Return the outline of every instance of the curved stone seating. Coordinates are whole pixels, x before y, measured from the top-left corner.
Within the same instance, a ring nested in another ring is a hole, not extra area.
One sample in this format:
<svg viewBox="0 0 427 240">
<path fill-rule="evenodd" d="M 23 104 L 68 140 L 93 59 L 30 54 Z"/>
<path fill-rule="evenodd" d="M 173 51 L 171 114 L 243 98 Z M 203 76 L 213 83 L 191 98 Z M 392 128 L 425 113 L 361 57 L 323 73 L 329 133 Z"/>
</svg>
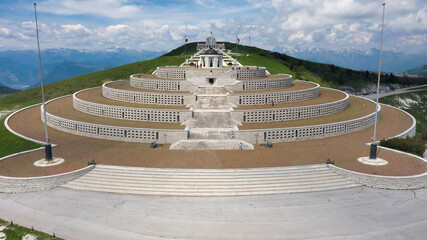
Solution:
<svg viewBox="0 0 427 240">
<path fill-rule="evenodd" d="M 188 93 L 175 93 L 148 91 L 138 91 L 124 90 L 107 86 L 112 83 L 105 83 L 102 87 L 103 92 L 103 96 L 107 98 L 120 101 L 140 103 L 146 104 L 169 105 L 187 105 L 195 102 L 195 95 Z"/>
<path fill-rule="evenodd" d="M 191 119 L 192 114 L 189 110 L 171 109 L 138 108 L 134 107 L 117 106 L 97 103 L 86 101 L 78 98 L 77 95 L 82 92 L 88 89 L 76 92 L 73 96 L 73 104 L 74 108 L 82 112 L 97 116 L 120 119 L 127 120 L 139 121 L 158 122 L 170 122 L 181 123 L 190 119 Z"/>
<path fill-rule="evenodd" d="M 254 109 L 236 110 L 231 112 L 232 118 L 237 121 L 244 123 L 263 122 L 282 121 L 286 121 L 303 119 L 314 118 L 328 115 L 340 112 L 344 110 L 348 107 L 349 101 L 349 97 L 347 93 L 341 92 L 346 95 L 344 98 L 336 101 L 322 104 L 302 106 L 296 107 L 278 108 L 266 109 Z"/>
<path fill-rule="evenodd" d="M 332 171 L 324 164 L 312 165 L 293 167 L 259 168 L 253 169 L 164 169 L 97 165 L 92 171 L 80 178 L 62 185 L 63 187 L 80 190 L 107 192 L 130 194 L 159 195 L 190 196 L 225 196 L 271 194 L 286 193 L 295 193 L 319 191 L 357 187 L 361 185 L 348 180 L 344 178 Z"/>
<path fill-rule="evenodd" d="M 236 93 L 228 95 L 229 102 L 230 102 L 236 105 L 261 105 L 270 104 L 271 100 L 273 100 L 275 104 L 288 103 L 292 102 L 296 102 L 308 100 L 315 98 L 319 96 L 319 92 L 320 86 L 316 83 L 312 83 L 316 86 L 308 89 L 297 90 L 293 91 L 288 90 L 278 91 L 262 91 L 255 93 Z"/>
</svg>

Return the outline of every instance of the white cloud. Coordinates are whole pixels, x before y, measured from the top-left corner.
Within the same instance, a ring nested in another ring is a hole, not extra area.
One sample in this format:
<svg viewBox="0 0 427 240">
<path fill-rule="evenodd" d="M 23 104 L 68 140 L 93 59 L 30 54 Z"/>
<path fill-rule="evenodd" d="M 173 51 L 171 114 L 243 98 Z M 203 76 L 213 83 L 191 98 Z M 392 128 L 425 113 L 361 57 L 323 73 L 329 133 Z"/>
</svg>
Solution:
<svg viewBox="0 0 427 240">
<path fill-rule="evenodd" d="M 40 7 L 38 9 L 42 12 L 47 12 L 62 15 L 78 15 L 85 14 L 106 17 L 106 18 L 125 19 L 133 18 L 138 16 L 141 12 L 141 8 L 136 5 L 129 4 L 124 0 L 63 0 L 59 1 L 55 0 L 46 0 L 46 1 L 39 3 Z"/>
<path fill-rule="evenodd" d="M 184 43 L 184 34 L 192 41 L 203 41 L 211 30 L 219 40 L 234 42 L 238 34 L 242 44 L 248 44 L 248 39 L 251 35 L 251 44 L 268 49 L 279 48 L 309 48 L 313 47 L 330 48 L 357 48 L 367 50 L 373 48 L 378 48 L 381 30 L 382 5 L 380 1 L 362 0 L 268 0 L 258 1 L 252 0 L 227 2 L 215 1 L 188 1 L 157 4 L 150 1 L 106 0 L 47 0 L 39 3 L 38 11 L 47 12 L 60 17 L 67 14 L 66 23 L 45 23 L 41 17 L 40 32 L 43 47 L 105 48 L 118 45 L 130 48 L 140 48 L 152 50 L 169 50 Z M 387 1 L 385 24 L 385 50 L 390 49 L 411 50 L 426 49 L 427 15 L 427 7 L 424 0 Z M 0 44 L 6 47 L 14 45 L 21 47 L 29 44 L 35 37 L 35 24 L 31 21 L 22 21 L 22 23 L 2 23 L 0 18 Z M 96 18 L 98 22 L 84 22 L 87 16 Z M 70 19 L 76 19 L 73 23 Z"/>
</svg>

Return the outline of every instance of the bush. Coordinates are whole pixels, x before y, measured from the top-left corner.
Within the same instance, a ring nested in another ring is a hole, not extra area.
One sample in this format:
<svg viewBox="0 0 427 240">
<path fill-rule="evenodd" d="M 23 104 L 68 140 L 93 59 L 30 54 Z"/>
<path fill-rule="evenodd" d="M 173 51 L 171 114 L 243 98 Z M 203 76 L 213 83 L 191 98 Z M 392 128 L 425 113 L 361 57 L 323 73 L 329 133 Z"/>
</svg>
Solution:
<svg viewBox="0 0 427 240">
<path fill-rule="evenodd" d="M 425 150 L 425 141 L 419 138 L 413 137 L 406 137 L 405 139 L 401 138 L 384 139 L 380 141 L 380 145 L 384 147 L 386 147 L 411 153 L 421 156 L 422 156 Z"/>
</svg>

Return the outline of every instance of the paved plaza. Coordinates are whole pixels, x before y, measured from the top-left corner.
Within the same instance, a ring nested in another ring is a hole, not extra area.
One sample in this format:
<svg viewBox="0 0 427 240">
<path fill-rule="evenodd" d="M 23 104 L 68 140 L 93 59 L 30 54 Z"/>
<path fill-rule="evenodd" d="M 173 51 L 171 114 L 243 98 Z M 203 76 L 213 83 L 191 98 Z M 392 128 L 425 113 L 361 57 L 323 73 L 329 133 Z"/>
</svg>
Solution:
<svg viewBox="0 0 427 240">
<path fill-rule="evenodd" d="M 399 191 L 385 190 L 362 187 L 350 189 L 298 194 L 286 194 L 237 197 L 170 197 L 127 195 L 81 191 L 59 188 L 46 192 L 40 192 L 20 194 L 0 194 L 0 218 L 8 220 L 12 219 L 16 223 L 49 233 L 55 232 L 57 236 L 67 239 L 343 239 L 424 239 L 427 234 L 427 189 Z"/>
</svg>

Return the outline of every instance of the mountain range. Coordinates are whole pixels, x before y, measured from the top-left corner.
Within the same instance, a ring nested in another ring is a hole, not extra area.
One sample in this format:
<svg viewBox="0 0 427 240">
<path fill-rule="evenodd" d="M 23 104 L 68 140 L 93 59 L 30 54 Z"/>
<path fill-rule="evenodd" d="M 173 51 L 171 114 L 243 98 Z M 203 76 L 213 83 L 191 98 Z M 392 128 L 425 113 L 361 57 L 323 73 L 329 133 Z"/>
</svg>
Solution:
<svg viewBox="0 0 427 240">
<path fill-rule="evenodd" d="M 130 63 L 154 58 L 163 54 L 163 52 L 148 51 L 142 50 L 129 50 L 125 48 L 117 47 L 114 47 L 103 50 L 82 50 L 63 48 L 49 49 L 41 51 L 41 55 L 43 70 L 43 75 L 44 83 L 50 83 L 80 75 Z M 40 85 L 40 78 L 38 56 L 37 51 L 29 50 L 11 50 L 0 52 L 0 85 L 6 86 L 10 88 L 19 89 L 26 89 Z"/>
<path fill-rule="evenodd" d="M 377 72 L 378 70 L 379 56 L 379 49 L 374 49 L 366 50 L 354 49 L 334 50 L 318 48 L 309 48 L 305 49 L 297 48 L 281 48 L 277 47 L 273 50 L 279 52 L 298 58 L 321 63 L 332 64 L 340 67 L 349 68 L 355 70 L 365 70 Z M 427 50 L 414 53 L 408 53 L 393 51 L 383 51 L 382 56 L 381 71 L 392 73 L 406 73 L 410 69 L 421 66 L 427 63 Z"/>
</svg>

